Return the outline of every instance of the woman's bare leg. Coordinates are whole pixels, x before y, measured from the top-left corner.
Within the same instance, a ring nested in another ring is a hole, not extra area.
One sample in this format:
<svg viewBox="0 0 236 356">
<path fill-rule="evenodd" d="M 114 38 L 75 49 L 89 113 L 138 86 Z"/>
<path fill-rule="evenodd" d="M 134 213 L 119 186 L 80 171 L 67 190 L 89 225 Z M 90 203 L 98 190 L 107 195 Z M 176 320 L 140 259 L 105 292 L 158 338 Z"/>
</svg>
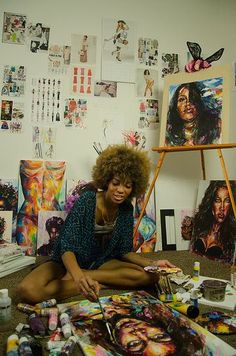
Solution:
<svg viewBox="0 0 236 356">
<path fill-rule="evenodd" d="M 42 264 L 36 268 L 30 273 L 21 281 L 17 287 L 17 294 L 21 299 L 23 301 L 34 304 L 40 301 L 46 300 L 52 298 L 65 298 L 79 294 L 75 287 L 73 280 L 61 280 L 65 273 L 65 268 L 61 265 L 57 263 L 51 261 Z"/>
<path fill-rule="evenodd" d="M 41 265 L 35 269 L 27 276 L 23 280 L 17 287 L 17 292 L 23 301 L 33 304 L 45 300 L 52 298 L 59 300 L 78 295 L 79 293 L 75 286 L 74 282 L 66 272 L 64 267 L 61 265 L 51 261 Z M 103 285 L 108 285 L 112 287 L 132 288 L 141 287 L 154 283 L 153 275 L 144 271 L 143 268 L 134 264 L 113 259 L 105 263 L 96 270 L 83 270 L 84 273 L 89 275 L 89 276 Z"/>
<path fill-rule="evenodd" d="M 124 262 L 120 260 L 113 259 L 105 263 L 96 270 L 92 270 L 86 271 L 91 277 L 96 280 L 100 283 L 106 285 L 118 287 L 133 288 L 146 286 L 154 283 L 154 275 L 149 273 L 145 272 L 143 268 L 135 264 L 127 262 Z"/>
</svg>

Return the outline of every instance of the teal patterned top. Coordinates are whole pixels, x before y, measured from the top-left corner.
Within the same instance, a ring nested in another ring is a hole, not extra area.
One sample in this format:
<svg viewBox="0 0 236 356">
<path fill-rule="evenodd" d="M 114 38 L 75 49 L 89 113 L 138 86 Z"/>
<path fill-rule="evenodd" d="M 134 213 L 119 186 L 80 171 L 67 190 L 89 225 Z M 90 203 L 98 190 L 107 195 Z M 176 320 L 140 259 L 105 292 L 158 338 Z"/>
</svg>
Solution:
<svg viewBox="0 0 236 356">
<path fill-rule="evenodd" d="M 106 261 L 116 258 L 118 259 L 133 250 L 133 226 L 134 222 L 133 215 L 133 206 L 128 200 L 119 205 L 118 216 L 113 230 L 111 234 L 111 238 L 105 248 L 103 248 L 99 240 L 95 235 L 95 221 L 96 199 L 96 191 L 85 191 L 76 202 L 66 218 L 65 223 L 55 244 L 52 260 L 58 262 L 62 263 L 61 255 L 68 251 L 74 252 L 80 267 L 84 269 L 95 269 L 102 265 Z"/>
</svg>

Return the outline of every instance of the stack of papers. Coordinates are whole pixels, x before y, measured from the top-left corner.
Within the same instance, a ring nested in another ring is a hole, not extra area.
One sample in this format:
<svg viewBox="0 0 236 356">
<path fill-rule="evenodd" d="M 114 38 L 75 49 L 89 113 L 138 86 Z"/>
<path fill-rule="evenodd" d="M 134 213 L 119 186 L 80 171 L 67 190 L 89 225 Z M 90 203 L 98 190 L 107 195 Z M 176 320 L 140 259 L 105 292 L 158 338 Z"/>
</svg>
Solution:
<svg viewBox="0 0 236 356">
<path fill-rule="evenodd" d="M 26 249 L 14 243 L 5 242 L 0 244 L 0 278 L 10 274 L 19 270 L 27 266 L 35 263 L 36 257 L 30 256 L 25 256 L 25 253 Z"/>
</svg>

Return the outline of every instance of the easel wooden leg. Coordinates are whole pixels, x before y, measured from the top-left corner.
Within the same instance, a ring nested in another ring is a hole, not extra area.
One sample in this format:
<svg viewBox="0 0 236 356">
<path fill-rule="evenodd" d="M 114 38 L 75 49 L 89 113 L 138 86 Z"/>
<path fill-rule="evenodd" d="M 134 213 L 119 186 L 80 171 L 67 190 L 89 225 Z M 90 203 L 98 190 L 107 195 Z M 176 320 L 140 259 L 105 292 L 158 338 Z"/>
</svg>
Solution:
<svg viewBox="0 0 236 356">
<path fill-rule="evenodd" d="M 160 156 L 155 173 L 151 184 L 145 199 L 144 202 L 141 212 L 135 227 L 133 236 L 135 237 L 142 218 L 148 202 L 156 181 L 158 177 L 161 167 L 163 163 L 166 152 L 161 152 Z"/>
<path fill-rule="evenodd" d="M 235 219 L 236 217 L 236 208 L 235 201 L 233 196 L 232 191 L 229 180 L 225 164 L 223 156 L 221 149 L 219 149 L 217 150 L 218 154 L 222 167 L 222 168 L 224 175 L 225 179 L 229 194 L 233 211 L 234 213 Z"/>
<path fill-rule="evenodd" d="M 201 156 L 201 162 L 202 172 L 203 180 L 206 180 L 205 166 L 204 153 L 204 152 L 201 148 L 200 152 Z"/>
</svg>

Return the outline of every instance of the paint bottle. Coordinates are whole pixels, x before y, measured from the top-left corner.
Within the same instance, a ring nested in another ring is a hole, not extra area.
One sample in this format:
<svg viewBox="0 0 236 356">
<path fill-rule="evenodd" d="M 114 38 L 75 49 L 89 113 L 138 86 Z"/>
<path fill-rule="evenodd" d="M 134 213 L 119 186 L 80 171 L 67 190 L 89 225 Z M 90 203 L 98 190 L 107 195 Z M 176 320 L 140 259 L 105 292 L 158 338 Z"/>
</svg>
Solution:
<svg viewBox="0 0 236 356">
<path fill-rule="evenodd" d="M 49 312 L 48 325 L 49 330 L 53 331 L 57 328 L 58 320 L 58 309 L 56 308 L 51 308 Z"/>
<path fill-rule="evenodd" d="M 168 303 L 167 306 L 178 311 L 183 314 L 188 316 L 190 318 L 196 318 L 199 314 L 199 309 L 196 307 L 192 305 L 184 303 L 178 302 L 171 302 L 173 303 Z"/>
<path fill-rule="evenodd" d="M 6 356 L 17 356 L 19 355 L 18 351 L 19 345 L 19 340 L 18 336 L 19 335 L 13 334 L 9 336 L 7 340 L 7 345 Z"/>
<path fill-rule="evenodd" d="M 38 313 L 42 316 L 49 316 L 49 314 L 53 312 L 57 312 L 58 314 L 58 309 L 56 308 L 45 308 L 41 309 L 38 309 L 39 312 Z"/>
<path fill-rule="evenodd" d="M 69 316 L 67 313 L 63 313 L 60 315 L 60 319 L 62 331 L 65 338 L 69 338 L 71 335 L 71 328 Z"/>
<path fill-rule="evenodd" d="M 190 304 L 196 307 L 198 307 L 198 291 L 195 289 L 193 289 L 190 294 Z"/>
<path fill-rule="evenodd" d="M 161 294 L 157 297 L 161 300 L 160 301 L 164 302 L 168 302 L 177 301 L 177 297 L 176 294 L 172 293 L 168 294 Z"/>
<path fill-rule="evenodd" d="M 8 329 L 11 318 L 11 299 L 8 295 L 8 289 L 1 289 L 0 292 L 0 330 L 3 331 Z"/>
<path fill-rule="evenodd" d="M 19 356 L 33 356 L 33 354 L 32 350 L 30 346 L 29 339 L 28 341 L 27 337 L 21 337 L 19 341 Z"/>
<path fill-rule="evenodd" d="M 76 344 L 76 337 L 74 336 L 70 336 L 68 340 L 66 342 L 62 348 L 61 352 L 61 356 L 71 356 L 73 351 Z"/>
<path fill-rule="evenodd" d="M 55 341 L 49 340 L 47 343 L 47 350 L 51 350 L 57 348 L 58 348 L 62 349 L 63 345 L 64 347 L 65 341 L 59 340 L 61 341 Z"/>
<path fill-rule="evenodd" d="M 234 289 L 236 289 L 236 265 L 232 265 L 231 268 L 231 284 Z"/>
<path fill-rule="evenodd" d="M 200 262 L 196 261 L 194 262 L 193 271 L 193 280 L 195 281 L 199 281 L 200 271 Z"/>
<path fill-rule="evenodd" d="M 29 316 L 29 324 L 32 331 L 36 334 L 38 334 L 44 336 L 46 332 L 45 327 L 40 317 L 40 316 L 35 313 L 34 313 Z"/>
<path fill-rule="evenodd" d="M 56 299 L 51 299 L 44 301 L 40 303 L 38 303 L 34 306 L 37 308 L 47 308 L 55 306 L 57 303 Z"/>
<path fill-rule="evenodd" d="M 29 304 L 23 303 L 18 303 L 17 305 L 17 309 L 25 313 L 30 314 L 34 312 L 35 312 L 35 307 Z"/>
</svg>

